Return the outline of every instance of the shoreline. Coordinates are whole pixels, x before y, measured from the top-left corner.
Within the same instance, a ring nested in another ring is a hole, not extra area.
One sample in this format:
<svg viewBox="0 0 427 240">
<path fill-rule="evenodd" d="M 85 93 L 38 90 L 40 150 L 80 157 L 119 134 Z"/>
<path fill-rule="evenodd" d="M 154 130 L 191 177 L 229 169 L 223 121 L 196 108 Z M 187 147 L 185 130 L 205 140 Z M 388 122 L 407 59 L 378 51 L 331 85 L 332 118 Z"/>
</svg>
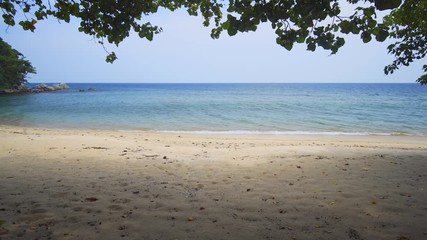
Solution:
<svg viewBox="0 0 427 240">
<path fill-rule="evenodd" d="M 251 135 L 204 135 L 183 133 L 129 132 L 109 130 L 34 128 L 0 125 L 0 235 L 0 239 L 28 239 L 43 238 L 64 239 L 292 239 L 421 239 L 427 236 L 426 220 L 427 216 L 427 137 L 413 136 Z"/>
<path fill-rule="evenodd" d="M 331 131 L 292 131 L 270 130 L 195 130 L 167 130 L 143 129 L 125 129 L 102 127 L 104 128 L 82 127 L 70 127 L 54 126 L 50 127 L 34 125 L 16 125 L 5 123 L 0 123 L 0 129 L 6 128 L 25 129 L 42 129 L 47 130 L 70 131 L 84 131 L 107 132 L 139 133 L 156 134 L 168 134 L 177 135 L 181 134 L 199 136 L 243 136 L 241 137 L 250 136 L 285 137 L 283 138 L 295 136 L 300 137 L 298 136 L 321 137 L 325 136 L 328 137 L 364 137 L 404 137 L 427 138 L 427 134 L 420 134 L 401 132 L 371 132 L 367 131 L 353 132 Z"/>
<path fill-rule="evenodd" d="M 337 142 L 346 142 L 378 144 L 380 145 L 389 144 L 397 146 L 403 144 L 412 145 L 413 148 L 423 149 L 427 149 L 427 136 L 423 135 L 406 135 L 398 134 L 394 135 L 370 134 L 366 135 L 352 134 L 326 134 L 322 133 L 292 134 L 278 134 L 263 132 L 249 132 L 241 133 L 232 131 L 228 132 L 204 131 L 181 131 L 131 130 L 109 129 L 74 128 L 68 128 L 20 126 L 0 124 L 0 132 L 11 132 L 25 134 L 34 134 L 47 133 L 55 135 L 70 135 L 93 134 L 97 135 L 100 134 L 109 135 L 114 134 L 138 136 L 160 137 L 164 138 L 185 136 L 191 138 L 195 138 L 199 140 L 207 138 L 228 139 L 228 140 L 241 139 L 241 140 L 250 139 L 282 141 L 314 141 Z"/>
</svg>

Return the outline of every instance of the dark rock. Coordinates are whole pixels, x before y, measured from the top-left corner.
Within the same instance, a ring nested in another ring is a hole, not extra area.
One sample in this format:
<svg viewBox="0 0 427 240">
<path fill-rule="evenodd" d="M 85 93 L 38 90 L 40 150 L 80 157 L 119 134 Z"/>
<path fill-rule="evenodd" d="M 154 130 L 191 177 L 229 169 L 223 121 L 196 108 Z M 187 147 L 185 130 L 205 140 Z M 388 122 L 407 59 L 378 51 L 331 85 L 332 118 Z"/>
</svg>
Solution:
<svg viewBox="0 0 427 240">
<path fill-rule="evenodd" d="M 3 93 L 7 94 L 11 94 L 16 93 L 16 91 L 12 89 L 5 89 L 4 88 Z"/>
<path fill-rule="evenodd" d="M 38 93 L 43 92 L 39 89 L 31 89 L 31 93 Z"/>
<path fill-rule="evenodd" d="M 30 89 L 27 87 L 23 85 L 18 85 L 20 86 L 13 86 L 12 88 L 8 89 L 0 89 L 0 94 L 15 94 L 26 93 L 30 92 Z"/>
<path fill-rule="evenodd" d="M 0 90 L 0 94 L 13 94 L 26 93 L 30 92 L 30 89 L 26 87 L 17 87 L 19 88 L 6 89 L 2 89 Z"/>
</svg>

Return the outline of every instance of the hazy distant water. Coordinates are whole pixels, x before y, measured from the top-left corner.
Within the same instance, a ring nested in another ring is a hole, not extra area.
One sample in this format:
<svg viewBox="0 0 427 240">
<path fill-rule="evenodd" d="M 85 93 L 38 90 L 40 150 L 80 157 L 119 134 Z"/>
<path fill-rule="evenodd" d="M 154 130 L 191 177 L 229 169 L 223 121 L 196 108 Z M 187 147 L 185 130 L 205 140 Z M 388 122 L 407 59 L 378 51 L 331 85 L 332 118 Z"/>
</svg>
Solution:
<svg viewBox="0 0 427 240">
<path fill-rule="evenodd" d="M 0 124 L 51 127 L 133 130 L 218 132 L 231 133 L 260 132 L 264 133 L 287 134 L 321 133 L 326 134 L 368 134 L 372 133 L 389 134 L 427 135 L 427 88 L 416 84 L 70 84 L 70 89 L 58 92 L 12 96 L 0 96 Z M 96 88 L 94 92 L 78 92 L 79 87 L 86 89 L 90 87 Z"/>
</svg>

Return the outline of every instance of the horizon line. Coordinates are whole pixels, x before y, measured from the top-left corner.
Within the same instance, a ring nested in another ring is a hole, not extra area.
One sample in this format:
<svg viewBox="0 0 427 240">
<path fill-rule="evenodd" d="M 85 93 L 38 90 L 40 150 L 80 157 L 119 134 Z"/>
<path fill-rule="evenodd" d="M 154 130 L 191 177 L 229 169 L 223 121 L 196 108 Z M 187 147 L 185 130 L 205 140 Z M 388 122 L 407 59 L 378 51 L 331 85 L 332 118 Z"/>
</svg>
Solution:
<svg viewBox="0 0 427 240">
<path fill-rule="evenodd" d="M 420 84 L 416 82 L 62 82 L 58 81 L 60 82 L 28 82 L 26 83 L 35 84 L 41 84 L 45 83 L 52 84 L 58 83 L 77 84 Z"/>
</svg>

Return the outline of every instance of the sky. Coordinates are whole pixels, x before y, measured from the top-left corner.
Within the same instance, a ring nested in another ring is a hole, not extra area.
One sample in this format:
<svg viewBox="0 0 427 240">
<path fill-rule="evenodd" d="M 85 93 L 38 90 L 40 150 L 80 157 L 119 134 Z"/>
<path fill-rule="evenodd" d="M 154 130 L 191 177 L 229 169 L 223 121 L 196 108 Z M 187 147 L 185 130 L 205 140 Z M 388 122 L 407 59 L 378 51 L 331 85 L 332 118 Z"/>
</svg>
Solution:
<svg viewBox="0 0 427 240">
<path fill-rule="evenodd" d="M 230 37 L 224 32 L 219 39 L 215 40 L 210 37 L 210 28 L 203 27 L 201 18 L 189 16 L 185 11 L 180 10 L 175 12 L 164 12 L 150 17 L 150 22 L 163 28 L 163 32 L 155 36 L 152 42 L 140 38 L 134 33 L 117 47 L 110 45 L 107 50 L 116 52 L 118 59 L 112 64 L 105 62 L 106 52 L 91 36 L 78 32 L 78 21 L 74 19 L 71 23 L 60 22 L 52 18 L 37 23 L 35 32 L 25 31 L 18 26 L 8 28 L 2 21 L 0 25 L 0 37 L 24 55 L 37 68 L 37 74 L 30 75 L 29 82 L 40 83 L 55 83 L 59 82 L 74 83 L 190 83 L 215 83 L 266 82 L 270 83 L 283 82 L 316 82 L 343 83 L 347 82 L 364 83 L 390 83 L 414 82 L 422 73 L 421 62 L 415 63 L 408 67 L 403 67 L 394 74 L 386 76 L 383 72 L 384 66 L 392 62 L 393 56 L 387 54 L 387 43 L 372 42 L 365 44 L 356 36 L 346 36 L 346 44 L 335 56 L 320 48 L 314 52 L 306 51 L 306 44 L 296 44 L 291 52 L 276 44 L 274 32 L 269 24 L 262 25 L 256 32 L 242 33 Z"/>
</svg>

